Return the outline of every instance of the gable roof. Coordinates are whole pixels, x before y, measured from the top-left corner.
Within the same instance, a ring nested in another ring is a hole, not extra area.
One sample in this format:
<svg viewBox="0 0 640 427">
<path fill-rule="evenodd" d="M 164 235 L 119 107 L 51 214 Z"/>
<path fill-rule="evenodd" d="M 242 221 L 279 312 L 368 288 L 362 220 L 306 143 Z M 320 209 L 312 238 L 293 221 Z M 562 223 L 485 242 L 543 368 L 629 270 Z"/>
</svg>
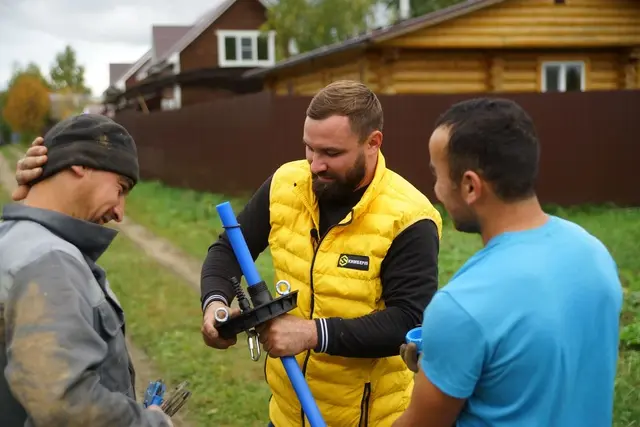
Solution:
<svg viewBox="0 0 640 427">
<path fill-rule="evenodd" d="M 219 18 L 232 6 L 238 1 L 248 1 L 246 0 L 222 0 L 219 4 L 201 15 L 187 33 L 182 37 L 169 49 L 161 56 L 157 56 L 157 63 L 167 58 L 173 54 L 182 52 L 187 47 Z M 260 2 L 266 9 L 269 5 L 269 0 L 255 0 Z"/>
<path fill-rule="evenodd" d="M 152 37 L 151 58 L 136 72 L 145 72 L 162 60 L 171 49 L 173 45 L 191 29 L 191 26 L 164 26 L 154 25 L 152 28 Z"/>
<path fill-rule="evenodd" d="M 123 75 L 118 78 L 118 80 L 122 80 L 124 82 L 137 72 L 144 65 L 151 60 L 152 54 L 152 49 L 150 49 L 138 59 Z"/>
<path fill-rule="evenodd" d="M 109 63 L 109 85 L 114 85 L 119 79 L 133 64 L 131 63 Z"/>
<path fill-rule="evenodd" d="M 154 52 L 154 58 L 158 59 L 163 57 L 175 44 L 179 40 L 193 27 L 189 26 L 154 26 L 152 28 L 152 40 Z"/>
<path fill-rule="evenodd" d="M 250 77 L 263 77 L 275 71 L 291 67 L 307 61 L 341 52 L 359 48 L 363 49 L 373 44 L 389 40 L 427 27 L 436 25 L 496 4 L 502 3 L 507 0 L 466 0 L 451 6 L 417 17 L 401 21 L 396 24 L 369 32 L 343 42 L 325 46 L 283 60 L 268 68 L 255 68 L 247 71 L 243 76 Z"/>
</svg>

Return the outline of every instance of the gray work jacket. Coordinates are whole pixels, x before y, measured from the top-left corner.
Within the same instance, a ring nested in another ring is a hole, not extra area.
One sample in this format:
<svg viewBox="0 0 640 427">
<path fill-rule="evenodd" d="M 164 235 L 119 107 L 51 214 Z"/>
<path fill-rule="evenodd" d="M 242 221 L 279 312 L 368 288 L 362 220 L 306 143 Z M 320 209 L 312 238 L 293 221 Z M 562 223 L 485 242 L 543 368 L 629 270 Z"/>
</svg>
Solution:
<svg viewBox="0 0 640 427">
<path fill-rule="evenodd" d="M 17 204 L 5 205 L 0 226 L 0 370 L 0 424 L 4 427 L 162 427 L 170 425 L 163 414 L 145 409 L 136 400 L 134 388 L 134 370 L 126 347 L 124 313 L 116 297 L 110 288 L 104 272 L 96 263 L 115 237 L 115 230 L 50 211 Z"/>
</svg>

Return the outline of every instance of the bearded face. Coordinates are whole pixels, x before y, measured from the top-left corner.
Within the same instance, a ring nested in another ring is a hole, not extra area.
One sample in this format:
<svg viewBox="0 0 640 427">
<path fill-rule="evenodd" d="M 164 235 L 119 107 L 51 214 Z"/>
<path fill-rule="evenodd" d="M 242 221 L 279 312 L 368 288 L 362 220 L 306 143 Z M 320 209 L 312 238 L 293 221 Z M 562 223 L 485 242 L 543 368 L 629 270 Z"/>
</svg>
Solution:
<svg viewBox="0 0 640 427">
<path fill-rule="evenodd" d="M 361 185 L 367 174 L 368 162 L 377 155 L 376 149 L 369 149 L 369 157 L 366 150 L 372 145 L 367 142 L 372 138 L 363 139 L 353 131 L 347 117 L 343 116 L 332 116 L 323 120 L 313 120 L 308 118 L 305 122 L 303 140 L 306 150 L 306 158 L 309 163 L 312 176 L 313 190 L 319 201 L 339 201 L 349 196 Z"/>
<path fill-rule="evenodd" d="M 349 197 L 358 187 L 365 177 L 366 169 L 366 159 L 364 154 L 361 150 L 352 165 L 345 171 L 341 172 L 329 169 L 319 173 L 312 173 L 313 190 L 319 201 L 339 201 Z"/>
</svg>

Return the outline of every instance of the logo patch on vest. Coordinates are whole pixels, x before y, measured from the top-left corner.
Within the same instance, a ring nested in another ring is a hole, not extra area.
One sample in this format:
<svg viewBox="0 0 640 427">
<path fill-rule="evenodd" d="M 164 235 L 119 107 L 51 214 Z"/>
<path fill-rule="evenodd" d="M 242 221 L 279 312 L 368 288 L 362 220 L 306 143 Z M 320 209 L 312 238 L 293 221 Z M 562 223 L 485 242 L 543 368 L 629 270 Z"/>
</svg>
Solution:
<svg viewBox="0 0 640 427">
<path fill-rule="evenodd" d="M 346 254 L 341 254 L 338 259 L 338 263 L 337 266 L 341 268 L 355 269 L 356 270 L 367 271 L 369 268 L 369 257 L 365 256 Z"/>
</svg>

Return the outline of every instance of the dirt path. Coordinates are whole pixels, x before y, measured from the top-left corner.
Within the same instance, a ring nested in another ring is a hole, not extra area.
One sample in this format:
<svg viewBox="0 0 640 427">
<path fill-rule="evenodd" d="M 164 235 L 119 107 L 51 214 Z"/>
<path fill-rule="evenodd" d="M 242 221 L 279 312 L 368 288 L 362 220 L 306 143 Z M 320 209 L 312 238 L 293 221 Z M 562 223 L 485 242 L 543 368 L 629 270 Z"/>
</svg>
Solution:
<svg viewBox="0 0 640 427">
<path fill-rule="evenodd" d="M 188 255 L 165 239 L 156 236 L 146 228 L 126 218 L 121 223 L 113 225 L 138 245 L 146 254 L 162 265 L 168 268 L 188 282 L 190 286 L 200 293 L 200 275 L 202 262 L 195 259 Z"/>
<path fill-rule="evenodd" d="M 143 227 L 135 224 L 130 221 L 123 221 L 117 228 L 126 236 L 139 245 L 144 252 L 162 265 L 167 267 L 184 279 L 199 292 L 199 267 L 195 261 L 179 251 L 168 242 L 156 237 Z M 127 338 L 127 342 L 132 360 L 136 370 L 136 388 L 139 402 L 143 399 L 143 395 L 149 382 L 161 378 L 157 370 L 144 352 Z M 15 165 L 11 165 L 0 152 L 0 185 L 10 194 L 16 186 L 14 175 Z M 189 423 L 178 415 L 173 417 L 174 427 L 191 427 Z M 21 155 L 17 148 L 11 148 Z"/>
<path fill-rule="evenodd" d="M 11 192 L 15 188 L 16 184 L 14 174 L 15 166 L 11 168 L 4 156 L 0 152 L 0 185 Z"/>
</svg>

